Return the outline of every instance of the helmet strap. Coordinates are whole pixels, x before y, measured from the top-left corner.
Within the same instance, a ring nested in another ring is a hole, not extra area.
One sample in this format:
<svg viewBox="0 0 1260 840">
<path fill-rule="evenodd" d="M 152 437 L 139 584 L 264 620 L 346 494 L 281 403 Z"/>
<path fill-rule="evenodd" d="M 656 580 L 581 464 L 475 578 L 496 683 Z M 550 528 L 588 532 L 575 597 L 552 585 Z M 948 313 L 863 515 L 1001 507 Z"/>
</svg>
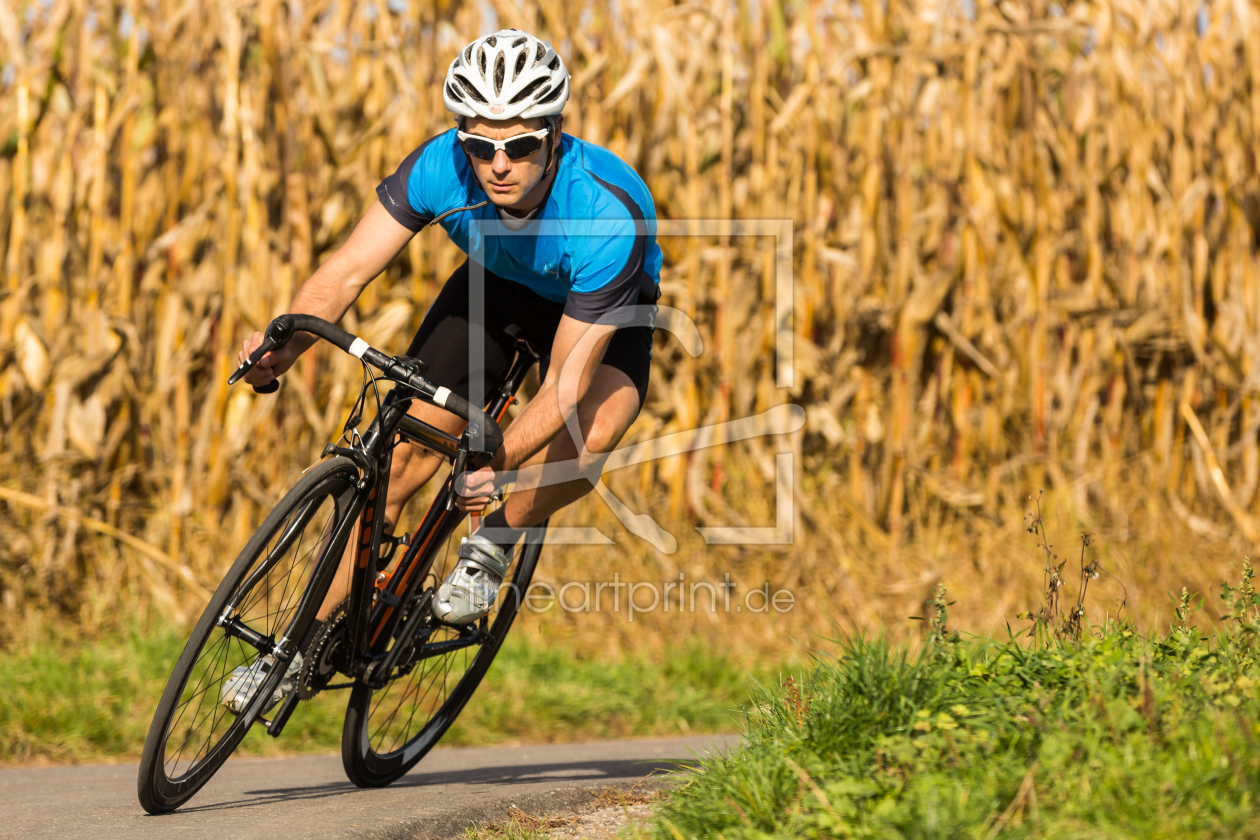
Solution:
<svg viewBox="0 0 1260 840">
<path fill-rule="evenodd" d="M 544 176 L 550 171 L 553 160 L 557 158 L 556 150 L 560 142 L 560 133 L 557 129 L 557 122 L 554 117 L 549 116 L 544 118 L 550 129 L 547 164 L 544 170 Z"/>
</svg>

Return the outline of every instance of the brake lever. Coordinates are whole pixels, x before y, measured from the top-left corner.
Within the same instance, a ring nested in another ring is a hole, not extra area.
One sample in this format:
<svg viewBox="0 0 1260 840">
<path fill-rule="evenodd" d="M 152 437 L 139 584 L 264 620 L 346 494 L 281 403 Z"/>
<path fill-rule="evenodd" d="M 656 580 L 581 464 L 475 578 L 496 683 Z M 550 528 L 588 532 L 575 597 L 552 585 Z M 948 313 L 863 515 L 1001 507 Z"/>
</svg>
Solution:
<svg viewBox="0 0 1260 840">
<path fill-rule="evenodd" d="M 292 334 L 291 324 L 277 319 L 269 324 L 263 340 L 259 346 L 236 370 L 229 378 L 228 385 L 234 385 L 239 381 L 269 352 L 285 343 Z M 270 382 L 253 386 L 255 392 L 261 394 L 268 394 L 275 393 L 279 388 L 278 379 L 274 379 Z"/>
</svg>

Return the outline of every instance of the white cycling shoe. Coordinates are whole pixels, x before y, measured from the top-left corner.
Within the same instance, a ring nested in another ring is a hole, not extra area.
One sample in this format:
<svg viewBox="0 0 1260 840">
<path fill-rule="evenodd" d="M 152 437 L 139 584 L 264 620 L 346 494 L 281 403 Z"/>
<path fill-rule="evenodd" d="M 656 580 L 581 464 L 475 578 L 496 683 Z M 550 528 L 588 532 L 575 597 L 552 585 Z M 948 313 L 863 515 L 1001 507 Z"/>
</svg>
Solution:
<svg viewBox="0 0 1260 840">
<path fill-rule="evenodd" d="M 250 665 L 238 666 L 224 683 L 220 695 L 220 702 L 234 714 L 239 714 L 247 707 L 275 664 L 274 656 L 269 654 L 261 657 Z M 301 669 L 303 658 L 299 651 L 290 663 L 283 678 L 259 714 L 266 714 L 283 700 L 294 688 L 297 675 Z"/>
<path fill-rule="evenodd" d="M 439 587 L 432 605 L 433 616 L 444 623 L 461 625 L 474 622 L 487 615 L 496 600 L 498 590 L 512 560 L 511 548 L 505 551 L 478 533 L 462 540 L 459 552 L 460 561 Z"/>
</svg>

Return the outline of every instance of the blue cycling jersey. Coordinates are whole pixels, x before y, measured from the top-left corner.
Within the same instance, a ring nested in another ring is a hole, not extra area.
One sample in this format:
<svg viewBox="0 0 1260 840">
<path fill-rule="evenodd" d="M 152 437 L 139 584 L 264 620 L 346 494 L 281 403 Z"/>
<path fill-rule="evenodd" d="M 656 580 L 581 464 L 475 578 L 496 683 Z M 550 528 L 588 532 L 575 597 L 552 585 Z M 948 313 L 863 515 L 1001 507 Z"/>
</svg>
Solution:
<svg viewBox="0 0 1260 840">
<path fill-rule="evenodd" d="M 524 285 L 545 299 L 564 303 L 564 314 L 591 324 L 618 307 L 657 301 L 662 254 L 655 240 L 656 218 L 652 198 L 645 184 L 630 167 L 605 148 L 563 134 L 557 172 L 547 200 L 527 226 L 517 233 L 503 225 L 493 204 L 447 216 L 439 223 L 462 250 L 493 274 Z M 486 199 L 457 140 L 453 128 L 414 150 L 376 190 L 383 206 L 401 224 L 415 232 L 446 211 L 478 203 Z"/>
</svg>

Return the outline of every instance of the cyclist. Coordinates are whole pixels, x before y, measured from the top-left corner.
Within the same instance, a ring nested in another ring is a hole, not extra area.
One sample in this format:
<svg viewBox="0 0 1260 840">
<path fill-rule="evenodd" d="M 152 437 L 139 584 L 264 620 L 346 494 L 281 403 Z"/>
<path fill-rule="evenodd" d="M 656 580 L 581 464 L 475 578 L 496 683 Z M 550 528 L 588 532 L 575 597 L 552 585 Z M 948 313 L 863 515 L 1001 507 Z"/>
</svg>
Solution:
<svg viewBox="0 0 1260 840">
<path fill-rule="evenodd" d="M 521 31 L 508 29 L 472 41 L 452 60 L 443 85 L 443 101 L 457 125 L 416 148 L 377 188 L 377 198 L 346 242 L 302 285 L 289 310 L 338 322 L 363 290 L 422 227 L 436 219 L 460 248 L 479 260 L 484 271 L 484 296 L 470 300 L 470 262 L 457 267 L 427 312 L 406 354 L 429 363 L 427 378 L 476 403 L 487 403 L 488 393 L 469 393 L 472 380 L 491 386 L 514 358 L 514 333 L 550 350 L 540 369 L 541 388 L 505 432 L 503 446 L 491 465 L 463 477 L 456 504 L 468 512 L 485 510 L 500 472 L 576 459 L 586 449 L 585 477 L 516 489 L 461 545 L 458 563 L 440 586 L 432 607 L 437 618 L 454 625 L 476 621 L 491 609 L 515 548 L 526 530 L 590 491 L 602 459 L 590 456 L 611 451 L 637 416 L 647 391 L 653 329 L 642 308 L 631 326 L 629 307 L 655 307 L 662 253 L 656 243 L 654 202 L 645 184 L 628 165 L 603 148 L 561 133 L 570 84 L 565 65 L 549 44 Z M 384 523 L 391 534 L 405 503 L 438 471 L 440 457 L 415 447 L 398 447 L 393 458 Z M 245 379 L 260 386 L 283 374 L 316 339 L 301 332 L 286 345 L 267 354 Z M 244 668 L 224 687 L 223 702 L 235 707 L 248 697 L 266 669 Z M 421 420 L 457 436 L 465 423 L 437 407 L 416 401 L 410 411 Z M 350 564 L 345 561 L 317 617 L 324 620 L 348 593 Z M 470 369 L 469 339 L 481 345 L 481 370 Z M 262 342 L 263 333 L 254 333 L 239 352 L 242 361 Z M 567 428 L 574 405 L 582 441 L 574 441 Z M 287 679 L 271 703 L 277 703 L 292 681 Z M 300 665 L 300 655 L 289 668 L 291 677 Z"/>
</svg>

